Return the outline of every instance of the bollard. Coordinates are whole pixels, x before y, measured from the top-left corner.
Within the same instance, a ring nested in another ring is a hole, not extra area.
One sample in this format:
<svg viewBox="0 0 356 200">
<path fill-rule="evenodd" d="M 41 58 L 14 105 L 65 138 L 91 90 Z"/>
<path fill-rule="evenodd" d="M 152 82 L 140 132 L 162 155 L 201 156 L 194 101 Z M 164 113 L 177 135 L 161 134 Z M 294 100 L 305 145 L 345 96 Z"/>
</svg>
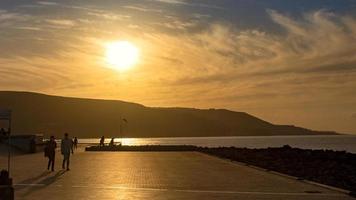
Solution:
<svg viewBox="0 0 356 200">
<path fill-rule="evenodd" d="M 12 185 L 12 180 L 13 179 L 9 178 L 9 174 L 8 171 L 4 170 L 2 170 L 0 174 L 0 200 L 14 200 L 14 189 Z"/>
</svg>

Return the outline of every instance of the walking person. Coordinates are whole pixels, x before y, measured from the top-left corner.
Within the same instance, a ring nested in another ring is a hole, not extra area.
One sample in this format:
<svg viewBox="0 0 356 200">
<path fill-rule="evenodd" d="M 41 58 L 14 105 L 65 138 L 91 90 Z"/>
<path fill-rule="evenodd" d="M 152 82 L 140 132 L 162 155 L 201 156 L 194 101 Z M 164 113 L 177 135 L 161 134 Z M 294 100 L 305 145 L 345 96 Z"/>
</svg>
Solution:
<svg viewBox="0 0 356 200">
<path fill-rule="evenodd" d="M 72 140 L 68 137 L 68 133 L 66 133 L 65 132 L 64 137 L 61 142 L 61 152 L 63 156 L 62 170 L 63 169 L 65 169 L 65 163 L 66 165 L 66 170 L 69 171 L 70 155 L 70 153 L 74 154 L 73 149 L 73 144 Z"/>
<path fill-rule="evenodd" d="M 73 144 L 74 145 L 74 149 L 77 149 L 78 141 L 77 137 L 74 137 Z"/>
<path fill-rule="evenodd" d="M 51 136 L 50 139 L 47 144 L 45 150 L 45 156 L 48 157 L 48 163 L 47 168 L 49 171 L 51 167 L 51 171 L 54 171 L 55 157 L 55 153 L 57 145 L 56 141 L 55 140 L 54 136 Z"/>
</svg>

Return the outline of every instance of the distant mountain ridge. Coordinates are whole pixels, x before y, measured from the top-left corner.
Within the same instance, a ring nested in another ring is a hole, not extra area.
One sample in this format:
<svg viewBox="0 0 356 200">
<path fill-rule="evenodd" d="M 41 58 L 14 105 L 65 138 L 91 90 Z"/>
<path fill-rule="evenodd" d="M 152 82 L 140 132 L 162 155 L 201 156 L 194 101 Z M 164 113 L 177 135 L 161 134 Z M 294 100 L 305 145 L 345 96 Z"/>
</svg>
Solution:
<svg viewBox="0 0 356 200">
<path fill-rule="evenodd" d="M 275 125 L 243 112 L 238 112 L 222 109 L 166 108 L 147 107 L 139 104 L 115 100 L 105 100 L 52 96 L 43 94 L 26 92 L 0 91 L 0 108 L 7 108 L 12 109 L 13 113 L 12 128 L 14 134 L 25 134 L 42 133 L 47 136 L 52 135 L 61 136 L 65 131 L 75 136 L 88 138 L 93 137 L 98 137 L 102 135 L 117 137 L 189 137 L 212 136 L 259 136 L 282 135 L 302 135 L 325 134 L 336 134 L 333 132 L 314 131 L 303 128 L 287 125 Z M 128 121 L 127 123 L 119 119 L 124 117 Z M 118 134 L 122 123 L 122 135 Z"/>
</svg>

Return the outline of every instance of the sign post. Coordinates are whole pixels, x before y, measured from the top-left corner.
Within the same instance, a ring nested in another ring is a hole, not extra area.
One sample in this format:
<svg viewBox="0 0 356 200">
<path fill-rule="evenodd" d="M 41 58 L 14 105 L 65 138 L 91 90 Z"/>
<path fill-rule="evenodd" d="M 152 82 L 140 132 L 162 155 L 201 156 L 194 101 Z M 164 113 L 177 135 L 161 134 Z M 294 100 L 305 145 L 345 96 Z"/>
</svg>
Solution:
<svg viewBox="0 0 356 200">
<path fill-rule="evenodd" d="M 10 166 L 11 148 L 11 141 L 10 143 L 11 137 L 10 138 L 11 130 L 11 117 L 12 111 L 9 109 L 0 109 L 0 120 L 7 121 L 8 123 L 8 127 L 6 132 L 2 127 L 1 129 L 2 135 L 3 133 L 6 137 L 7 135 L 8 143 L 8 172 L 10 175 Z"/>
</svg>

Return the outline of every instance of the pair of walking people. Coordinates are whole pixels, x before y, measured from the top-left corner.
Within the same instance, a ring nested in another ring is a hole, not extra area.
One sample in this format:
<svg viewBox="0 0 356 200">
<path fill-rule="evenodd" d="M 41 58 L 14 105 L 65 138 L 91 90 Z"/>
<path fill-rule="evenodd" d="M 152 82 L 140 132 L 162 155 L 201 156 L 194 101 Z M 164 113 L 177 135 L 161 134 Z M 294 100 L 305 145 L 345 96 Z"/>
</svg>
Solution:
<svg viewBox="0 0 356 200">
<path fill-rule="evenodd" d="M 68 133 L 66 133 L 65 132 L 64 137 L 61 141 L 61 153 L 63 156 L 62 169 L 65 169 L 65 167 L 67 171 L 69 170 L 70 156 L 71 152 L 73 155 L 73 144 L 72 140 L 68 137 Z M 55 140 L 54 136 L 51 136 L 49 141 L 45 149 L 45 156 L 48 157 L 48 162 L 47 169 L 53 171 L 54 171 L 55 157 L 56 150 L 57 144 Z"/>
</svg>

